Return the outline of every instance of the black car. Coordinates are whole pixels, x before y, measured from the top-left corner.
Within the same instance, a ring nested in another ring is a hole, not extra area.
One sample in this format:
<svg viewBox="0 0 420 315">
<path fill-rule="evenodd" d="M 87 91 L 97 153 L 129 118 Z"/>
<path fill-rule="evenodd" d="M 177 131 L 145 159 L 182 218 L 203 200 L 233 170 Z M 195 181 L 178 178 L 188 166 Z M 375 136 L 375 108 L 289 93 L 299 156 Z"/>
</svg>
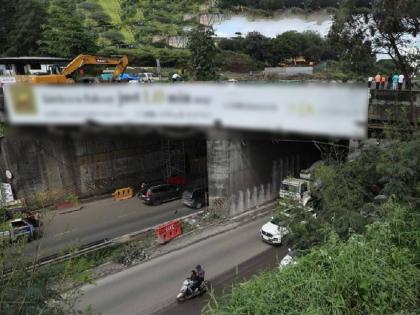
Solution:
<svg viewBox="0 0 420 315">
<path fill-rule="evenodd" d="M 201 187 L 197 187 L 195 188 L 189 189 L 184 192 L 182 198 L 183 196 L 183 203 L 189 207 L 197 209 L 199 209 L 206 205 L 207 205 L 207 198 L 208 192 L 207 188 Z"/>
<path fill-rule="evenodd" d="M 145 204 L 153 205 L 157 205 L 170 200 L 180 199 L 182 195 L 182 191 L 180 187 L 170 185 L 166 184 L 162 184 L 153 186 L 148 189 L 146 193 L 142 199 L 144 200 Z"/>
</svg>

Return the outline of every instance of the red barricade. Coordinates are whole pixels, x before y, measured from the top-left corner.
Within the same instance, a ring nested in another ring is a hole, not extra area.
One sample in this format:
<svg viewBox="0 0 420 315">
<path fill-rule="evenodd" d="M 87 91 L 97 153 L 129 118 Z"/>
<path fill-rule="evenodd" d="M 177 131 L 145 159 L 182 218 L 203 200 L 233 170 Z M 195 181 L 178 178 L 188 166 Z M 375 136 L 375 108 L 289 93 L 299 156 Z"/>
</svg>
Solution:
<svg viewBox="0 0 420 315">
<path fill-rule="evenodd" d="M 181 224 L 180 220 L 176 220 L 160 226 L 155 230 L 158 241 L 161 244 L 165 243 L 178 236 L 182 234 L 181 228 Z"/>
<path fill-rule="evenodd" d="M 172 176 L 167 179 L 167 184 L 175 186 L 182 186 L 186 185 L 187 181 L 186 177 L 182 176 Z"/>
</svg>

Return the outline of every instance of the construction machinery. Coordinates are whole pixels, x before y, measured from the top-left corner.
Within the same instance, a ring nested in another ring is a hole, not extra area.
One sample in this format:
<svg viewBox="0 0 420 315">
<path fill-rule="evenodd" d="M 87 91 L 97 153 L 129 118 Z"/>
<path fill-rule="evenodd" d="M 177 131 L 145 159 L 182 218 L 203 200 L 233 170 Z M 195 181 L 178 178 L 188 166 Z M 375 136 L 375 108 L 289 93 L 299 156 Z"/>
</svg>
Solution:
<svg viewBox="0 0 420 315">
<path fill-rule="evenodd" d="M 79 71 L 82 72 L 83 67 L 87 65 L 101 65 L 107 66 L 111 65 L 116 67 L 112 75 L 112 80 L 115 80 L 119 75 L 123 74 L 128 64 L 128 60 L 127 56 L 123 56 L 118 58 L 110 57 L 112 58 L 89 55 L 85 55 L 81 54 L 74 59 L 62 70 L 60 74 L 40 75 L 18 76 L 16 77 L 16 81 L 21 82 L 25 82 L 37 84 L 67 84 L 76 82 L 75 77 Z"/>
</svg>

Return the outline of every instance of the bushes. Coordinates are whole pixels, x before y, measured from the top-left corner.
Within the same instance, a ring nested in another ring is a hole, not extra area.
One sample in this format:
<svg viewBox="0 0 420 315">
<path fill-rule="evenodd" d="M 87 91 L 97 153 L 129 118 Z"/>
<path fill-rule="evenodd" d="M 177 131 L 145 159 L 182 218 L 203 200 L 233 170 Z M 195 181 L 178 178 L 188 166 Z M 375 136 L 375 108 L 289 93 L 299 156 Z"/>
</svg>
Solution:
<svg viewBox="0 0 420 315">
<path fill-rule="evenodd" d="M 331 46 L 327 40 L 322 38 L 319 34 L 309 31 L 300 33 L 293 31 L 289 31 L 278 35 L 276 38 L 268 38 L 257 32 L 251 32 L 245 37 L 224 38 L 219 41 L 218 45 L 220 49 L 245 53 L 257 60 L 271 66 L 276 66 L 281 62 L 285 62 L 289 59 L 298 56 L 303 56 L 308 60 L 317 62 L 328 59 L 333 55 Z"/>
<path fill-rule="evenodd" d="M 409 216 L 415 210 L 392 203 L 385 207 L 400 215 L 381 222 L 377 222 L 368 226 L 366 235 L 356 235 L 343 242 L 334 232 L 330 233 L 327 243 L 296 261 L 299 262 L 280 271 L 263 274 L 235 288 L 222 305 L 213 302 L 207 307 L 206 314 L 350 314 L 400 314 L 415 313 L 419 311 L 418 281 L 420 272 L 415 264 L 419 262 L 414 253 L 418 252 L 419 234 L 411 225 L 400 226 L 399 217 Z M 401 232 L 408 236 L 412 242 L 401 241 Z"/>
<path fill-rule="evenodd" d="M 124 36 L 118 31 L 114 30 L 110 30 L 103 33 L 102 36 L 110 41 L 114 44 L 120 43 L 124 41 Z"/>
<path fill-rule="evenodd" d="M 217 62 L 221 67 L 223 71 L 229 71 L 243 73 L 247 73 L 251 71 L 264 68 L 262 64 L 254 60 L 248 55 L 231 51 L 222 51 L 218 56 L 219 61 Z"/>
</svg>

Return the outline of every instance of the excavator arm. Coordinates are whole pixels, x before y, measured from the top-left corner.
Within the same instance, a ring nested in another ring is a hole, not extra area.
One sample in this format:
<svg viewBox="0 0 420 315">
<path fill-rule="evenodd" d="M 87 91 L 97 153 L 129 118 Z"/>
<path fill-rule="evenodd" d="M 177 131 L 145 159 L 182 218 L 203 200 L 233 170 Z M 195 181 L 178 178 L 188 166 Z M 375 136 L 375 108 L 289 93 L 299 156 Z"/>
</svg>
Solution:
<svg viewBox="0 0 420 315">
<path fill-rule="evenodd" d="M 85 65 L 114 65 L 115 67 L 112 78 L 115 79 L 124 72 L 128 64 L 128 60 L 127 56 L 123 56 L 120 58 L 112 58 L 102 57 L 90 55 L 82 55 L 84 54 L 78 56 L 69 63 L 63 70 L 61 74 L 41 75 L 21 76 L 16 80 L 19 82 L 28 82 L 36 84 L 63 84 L 74 83 L 72 76 L 72 74 Z"/>
<path fill-rule="evenodd" d="M 128 59 L 126 55 L 120 58 L 112 58 L 102 57 L 90 55 L 85 55 L 81 54 L 74 59 L 63 69 L 62 74 L 67 77 L 71 76 L 73 73 L 85 65 L 115 65 L 115 70 L 113 74 L 113 80 L 124 72 L 128 64 Z"/>
</svg>

